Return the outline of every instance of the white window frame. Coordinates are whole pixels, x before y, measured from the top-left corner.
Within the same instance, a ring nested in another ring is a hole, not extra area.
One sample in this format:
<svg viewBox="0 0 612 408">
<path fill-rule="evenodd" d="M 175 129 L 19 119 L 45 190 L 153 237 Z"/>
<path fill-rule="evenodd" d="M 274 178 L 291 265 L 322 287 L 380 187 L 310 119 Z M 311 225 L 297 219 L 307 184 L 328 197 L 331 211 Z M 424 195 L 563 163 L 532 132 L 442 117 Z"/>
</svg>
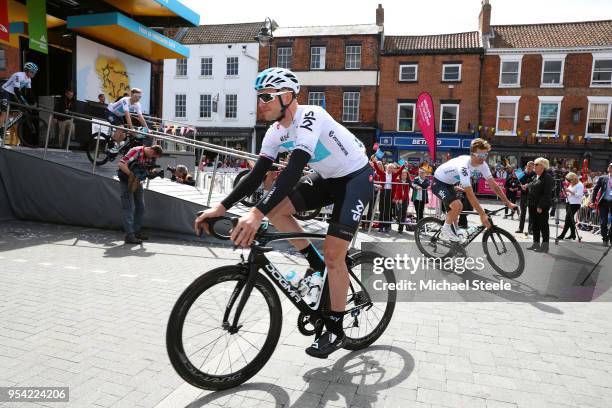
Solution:
<svg viewBox="0 0 612 408">
<path fill-rule="evenodd" d="M 240 68 L 238 67 L 240 66 L 239 57 L 235 55 L 228 55 L 230 56 L 226 56 L 226 63 L 225 78 L 235 78 L 239 77 Z M 230 65 L 229 59 L 231 58 L 235 58 L 236 60 L 236 74 L 230 74 L 228 73 L 229 63 Z"/>
<path fill-rule="evenodd" d="M 497 105 L 495 135 L 498 136 L 517 136 L 516 130 L 517 126 L 518 118 L 518 111 L 519 101 L 522 96 L 497 96 Z M 514 103 L 515 105 L 514 122 L 514 126 L 513 131 L 509 133 L 505 131 L 501 132 L 499 130 L 499 109 L 501 103 Z"/>
<path fill-rule="evenodd" d="M 344 91 L 343 94 L 342 116 L 342 122 L 351 123 L 355 123 L 359 122 L 360 112 L 360 108 L 361 96 L 359 91 Z M 357 107 L 356 120 L 346 120 L 346 101 L 345 96 L 348 94 L 357 94 L 358 96 L 357 103 Z"/>
<path fill-rule="evenodd" d="M 322 94 L 323 98 L 321 99 L 323 102 L 324 105 L 326 103 L 325 98 L 325 92 L 323 91 L 309 91 L 308 94 L 308 105 L 313 105 L 311 98 L 311 95 L 316 94 Z M 316 105 L 319 106 L 324 106 L 322 105 Z"/>
<path fill-rule="evenodd" d="M 442 82 L 459 82 L 461 81 L 462 73 L 462 64 L 460 63 L 445 63 L 447 64 L 443 64 L 442 75 Z M 445 79 L 446 73 L 446 69 L 450 67 L 458 67 L 459 69 L 458 75 L 458 79 Z"/>
<path fill-rule="evenodd" d="M 523 54 L 509 54 L 507 55 L 500 55 L 499 75 L 498 84 L 498 88 L 520 88 L 522 72 L 522 62 Z M 518 75 L 516 84 L 502 84 L 503 62 L 518 62 Z"/>
<path fill-rule="evenodd" d="M 540 88 L 560 88 L 564 87 L 563 83 L 564 81 L 564 77 L 565 59 L 567 54 L 542 54 L 542 62 L 541 79 L 541 83 Z M 548 84 L 544 83 L 544 79 L 545 67 L 546 62 L 550 62 L 553 61 L 561 61 L 561 65 L 560 80 L 559 84 Z"/>
<path fill-rule="evenodd" d="M 561 103 L 563 99 L 563 96 L 538 96 L 539 102 L 538 111 L 538 115 L 537 128 L 536 133 L 538 137 L 545 137 L 549 135 L 553 135 L 558 134 L 559 130 L 559 125 L 561 110 Z M 557 109 L 556 126 L 554 132 L 550 133 L 548 130 L 544 133 L 541 133 L 540 126 L 540 122 L 541 108 L 542 104 L 557 104 Z"/>
<path fill-rule="evenodd" d="M 311 46 L 310 49 L 310 70 L 325 70 L 326 58 L 326 46 Z M 313 67 L 313 49 L 316 49 L 314 48 L 319 49 L 319 60 L 320 64 L 318 68 Z"/>
<path fill-rule="evenodd" d="M 612 97 L 608 96 L 587 96 L 588 102 L 587 119 L 585 129 L 585 136 L 589 136 L 590 138 L 603 139 L 608 139 L 610 132 L 610 123 L 612 107 Z M 590 118 L 590 110 L 591 104 L 608 104 L 608 112 L 606 124 L 606 134 L 598 134 L 588 133 L 588 126 Z"/>
<path fill-rule="evenodd" d="M 362 61 L 362 45 L 356 44 L 348 44 L 346 45 L 345 46 L 344 52 L 345 60 L 345 69 L 348 70 L 357 70 L 361 69 Z M 359 59 L 355 58 L 356 62 L 358 60 L 358 64 L 355 64 L 358 66 L 353 67 L 349 67 L 348 65 L 349 61 L 348 54 L 349 56 L 348 49 L 352 47 L 355 47 L 359 49 L 359 53 L 351 53 L 350 55 L 358 56 L 358 58 Z"/>
<path fill-rule="evenodd" d="M 399 76 L 398 80 L 401 82 L 417 82 L 418 80 L 418 64 L 400 64 L 399 67 Z M 415 75 L 414 79 L 402 79 L 402 69 L 405 67 L 415 67 Z"/>
<path fill-rule="evenodd" d="M 214 67 L 214 58 L 211 56 L 204 56 L 200 57 L 200 78 L 211 78 L 213 77 Z M 211 61 L 211 74 L 209 75 L 202 75 L 202 60 L 205 59 L 210 59 Z"/>
<path fill-rule="evenodd" d="M 226 95 L 225 93 L 225 98 L 224 103 L 225 101 L 224 110 L 224 118 L 225 120 L 234 121 L 238 120 L 238 93 L 227 93 Z M 228 96 L 235 96 L 236 101 L 235 108 L 236 116 L 234 117 L 229 117 L 227 116 L 228 110 Z"/>
<path fill-rule="evenodd" d="M 187 94 L 185 93 L 178 93 L 174 94 L 174 118 L 178 120 L 186 120 L 187 116 Z M 180 96 L 184 96 L 185 98 L 184 110 L 185 114 L 184 116 L 178 116 L 177 113 L 177 97 Z"/>
<path fill-rule="evenodd" d="M 204 93 L 206 94 L 200 94 L 199 96 L 198 117 L 199 120 L 212 120 L 213 114 L 213 95 L 208 93 Z M 207 117 L 201 116 L 202 108 L 202 96 L 209 96 L 210 98 L 210 116 Z"/>
<path fill-rule="evenodd" d="M 293 47 L 291 46 L 280 46 L 278 47 L 277 48 L 277 65 L 278 67 L 282 67 L 287 69 L 291 69 L 292 64 L 293 60 Z M 288 66 L 281 65 L 279 62 L 281 57 L 280 52 L 281 49 L 290 51 L 288 55 L 283 55 L 283 58 L 288 58 L 289 62 Z"/>
<path fill-rule="evenodd" d="M 459 118 L 460 106 L 459 104 L 443 103 L 445 104 L 440 104 L 440 116 L 439 129 L 439 133 L 458 133 L 459 125 Z M 455 124 L 455 130 L 452 132 L 446 132 L 442 131 L 442 119 L 443 111 L 445 106 L 453 106 L 457 108 L 457 114 Z"/>
<path fill-rule="evenodd" d="M 175 64 L 175 77 L 178 78 L 187 78 L 188 76 L 188 59 L 186 58 L 177 58 Z M 185 72 L 184 76 L 183 74 L 179 75 L 178 69 L 179 65 L 179 61 L 185 61 Z"/>
<path fill-rule="evenodd" d="M 599 88 L 608 88 L 612 87 L 612 79 L 610 84 L 593 84 L 594 66 L 595 68 L 596 61 L 601 60 L 612 60 L 612 53 L 592 53 L 593 59 L 592 63 L 592 67 L 590 83 L 590 87 Z"/>
<path fill-rule="evenodd" d="M 416 115 L 416 103 L 397 103 L 397 123 L 396 121 L 397 127 L 396 125 L 397 132 L 414 132 L 415 127 Z M 412 106 L 413 110 L 412 121 L 412 129 L 408 130 L 400 130 L 400 111 L 402 106 Z"/>
</svg>

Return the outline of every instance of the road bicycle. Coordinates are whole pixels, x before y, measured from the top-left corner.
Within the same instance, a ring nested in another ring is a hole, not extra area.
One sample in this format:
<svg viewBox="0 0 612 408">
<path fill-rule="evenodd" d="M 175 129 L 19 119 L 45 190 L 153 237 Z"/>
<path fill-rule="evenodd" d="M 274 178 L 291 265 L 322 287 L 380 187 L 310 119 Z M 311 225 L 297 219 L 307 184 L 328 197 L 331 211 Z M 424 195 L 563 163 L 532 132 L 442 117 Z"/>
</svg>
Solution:
<svg viewBox="0 0 612 408">
<path fill-rule="evenodd" d="M 48 122 L 39 117 L 38 111 L 19 106 L 9 110 L 8 118 L 6 123 L 0 123 L 0 136 L 3 130 L 1 129 L 6 126 L 6 132 L 7 136 L 5 142 L 10 134 L 16 134 L 21 145 L 27 147 L 40 147 L 41 135 L 46 135 L 48 126 Z"/>
<path fill-rule="evenodd" d="M 503 207 L 495 211 L 485 210 L 492 227 L 488 229 L 483 225 L 468 229 L 467 236 L 460 242 L 452 242 L 441 239 L 440 234 L 444 221 L 435 217 L 424 217 L 416 224 L 415 237 L 416 244 L 422 254 L 428 257 L 436 258 L 467 257 L 466 249 L 471 242 L 483 232 L 482 244 L 485 256 L 494 270 L 505 277 L 512 279 L 519 277 L 524 272 L 525 262 L 524 254 L 520 246 L 512 234 L 496 225 L 491 217 L 507 207 Z M 461 214 L 479 214 L 472 211 L 466 211 Z"/>
<path fill-rule="evenodd" d="M 247 259 L 242 255 L 238 264 L 219 267 L 206 272 L 189 285 L 178 299 L 169 317 L 166 335 L 167 350 L 171 363 L 178 374 L 191 385 L 208 390 L 221 390 L 237 386 L 255 375 L 269 360 L 279 340 L 283 319 L 283 312 L 278 292 L 288 298 L 290 304 L 299 310 L 297 326 L 302 335 L 319 337 L 323 331 L 325 317 L 329 311 L 329 288 L 326 270 L 323 274 L 323 286 L 317 302 L 311 306 L 264 254 L 275 249 L 267 245 L 273 241 L 297 239 L 324 239 L 325 235 L 309 233 L 284 233 L 268 231 L 268 223 L 263 223 L 256 235 Z M 389 324 L 395 308 L 396 291 L 377 290 L 375 301 L 365 284 L 373 283 L 374 279 L 395 283 L 394 271 L 388 270 L 376 275 L 371 273 L 377 253 L 366 251 L 359 251 L 346 256 L 350 282 L 343 323 L 347 341 L 346 350 L 358 350 L 369 346 L 381 336 Z M 207 220 L 213 236 L 227 240 L 237 218 L 221 217 Z"/>
<path fill-rule="evenodd" d="M 90 162 L 93 163 L 95 157 L 97 167 L 105 164 L 105 163 L 114 161 L 116 157 L 121 157 L 127 153 L 131 148 L 143 145 L 144 143 L 145 136 L 138 133 L 131 133 L 127 128 L 126 138 L 127 142 L 123 144 L 119 150 L 115 152 L 110 150 L 116 143 L 112 138 L 112 134 L 116 130 L 112 129 L 105 133 L 94 133 L 87 146 L 86 153 Z M 138 127 L 134 129 L 141 132 L 146 128 L 142 127 Z"/>
</svg>

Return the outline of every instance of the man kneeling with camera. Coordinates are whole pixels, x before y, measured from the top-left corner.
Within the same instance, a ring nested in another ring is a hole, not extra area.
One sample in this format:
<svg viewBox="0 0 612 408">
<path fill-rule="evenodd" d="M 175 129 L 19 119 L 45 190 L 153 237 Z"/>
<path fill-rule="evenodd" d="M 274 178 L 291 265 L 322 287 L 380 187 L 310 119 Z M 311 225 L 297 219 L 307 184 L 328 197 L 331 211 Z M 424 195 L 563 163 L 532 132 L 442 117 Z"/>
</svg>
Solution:
<svg viewBox="0 0 612 408">
<path fill-rule="evenodd" d="M 163 153 L 161 146 L 155 145 L 150 147 L 138 146 L 131 149 L 128 152 L 119 162 L 118 176 L 120 181 L 123 225 L 126 234 L 125 239 L 125 244 L 140 244 L 148 238 L 145 234 L 141 232 L 142 220 L 144 212 L 144 192 L 142 186 L 142 182 L 149 178 L 156 178 L 160 172 L 155 170 L 155 160 L 161 157 Z"/>
<path fill-rule="evenodd" d="M 193 175 L 189 174 L 187 166 L 180 164 L 173 168 L 169 166 L 167 168 L 171 175 L 171 181 L 191 186 L 195 186 L 195 181 L 192 176 Z"/>
</svg>

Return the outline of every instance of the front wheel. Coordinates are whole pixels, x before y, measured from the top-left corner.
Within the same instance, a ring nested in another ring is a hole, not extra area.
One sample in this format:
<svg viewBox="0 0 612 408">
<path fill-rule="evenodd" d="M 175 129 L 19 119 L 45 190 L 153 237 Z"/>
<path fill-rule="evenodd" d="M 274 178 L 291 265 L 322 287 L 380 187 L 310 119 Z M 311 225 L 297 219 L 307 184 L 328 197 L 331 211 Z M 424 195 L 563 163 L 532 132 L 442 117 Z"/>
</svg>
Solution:
<svg viewBox="0 0 612 408">
<path fill-rule="evenodd" d="M 25 114 L 17 127 L 17 132 L 21 145 L 27 147 L 37 147 L 40 145 L 40 141 L 46 137 L 48 125 L 46 121 L 36 116 Z"/>
<path fill-rule="evenodd" d="M 282 308 L 276 290 L 264 276 L 257 273 L 252 291 L 240 315 L 239 323 L 235 329 L 231 327 L 238 302 L 242 295 L 248 275 L 248 270 L 242 265 L 232 265 L 214 269 L 201 276 L 185 289 L 177 301 L 170 315 L 166 335 L 166 346 L 171 363 L 178 374 L 187 382 L 193 386 L 208 390 L 222 390 L 242 384 L 256 374 L 266 363 L 273 353 L 280 336 L 282 324 Z"/>
<path fill-rule="evenodd" d="M 93 163 L 95 157 L 96 165 L 99 166 L 105 164 L 109 160 L 108 151 L 108 139 L 104 138 L 99 138 L 98 148 L 96 153 L 97 136 L 92 138 L 89 142 L 86 150 L 87 156 L 90 162 Z"/>
<path fill-rule="evenodd" d="M 523 252 L 519 244 L 511 233 L 495 226 L 485 232 L 482 241 L 484 253 L 488 261 L 495 271 L 507 278 L 512 279 L 519 277 L 523 273 L 525 265 L 525 260 Z"/>
</svg>

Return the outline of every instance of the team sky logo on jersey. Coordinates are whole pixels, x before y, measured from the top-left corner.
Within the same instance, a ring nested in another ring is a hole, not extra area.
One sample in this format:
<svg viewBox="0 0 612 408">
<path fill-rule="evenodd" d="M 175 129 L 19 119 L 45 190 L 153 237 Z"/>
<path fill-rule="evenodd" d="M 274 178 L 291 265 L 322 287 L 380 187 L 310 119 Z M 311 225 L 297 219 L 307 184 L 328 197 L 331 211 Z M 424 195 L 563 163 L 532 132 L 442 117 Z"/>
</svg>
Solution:
<svg viewBox="0 0 612 408">
<path fill-rule="evenodd" d="M 462 167 L 461 170 L 461 174 L 465 177 L 467 177 L 469 174 L 467 167 Z"/>
<path fill-rule="evenodd" d="M 353 215 L 352 217 L 354 221 L 359 221 L 361 217 L 361 215 L 363 211 L 365 206 L 361 200 L 358 200 L 358 202 L 354 210 L 353 208 L 351 211 Z"/>
<path fill-rule="evenodd" d="M 301 126 L 300 124 L 300 128 L 303 128 L 308 130 L 312 132 L 312 126 L 316 120 L 314 116 L 314 111 L 310 111 L 305 114 Z"/>
<path fill-rule="evenodd" d="M 289 138 L 289 134 L 286 134 L 280 137 L 280 142 L 286 142 Z"/>
</svg>

